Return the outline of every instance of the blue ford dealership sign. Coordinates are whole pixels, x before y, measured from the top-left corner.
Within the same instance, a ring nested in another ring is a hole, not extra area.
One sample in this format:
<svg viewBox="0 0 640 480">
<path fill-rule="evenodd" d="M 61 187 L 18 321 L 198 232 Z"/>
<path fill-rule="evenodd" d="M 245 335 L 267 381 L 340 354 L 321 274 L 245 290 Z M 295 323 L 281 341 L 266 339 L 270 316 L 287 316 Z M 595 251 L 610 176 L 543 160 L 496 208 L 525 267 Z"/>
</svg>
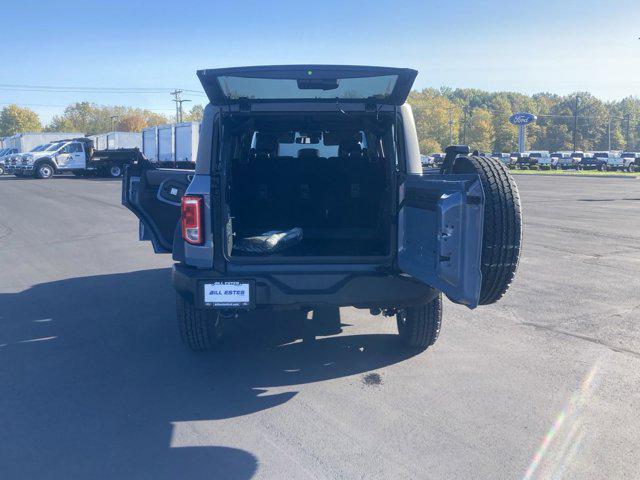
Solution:
<svg viewBox="0 0 640 480">
<path fill-rule="evenodd" d="M 536 120 L 536 116 L 530 113 L 515 113 L 509 117 L 510 124 L 519 125 L 526 125 L 532 123 Z"/>
</svg>

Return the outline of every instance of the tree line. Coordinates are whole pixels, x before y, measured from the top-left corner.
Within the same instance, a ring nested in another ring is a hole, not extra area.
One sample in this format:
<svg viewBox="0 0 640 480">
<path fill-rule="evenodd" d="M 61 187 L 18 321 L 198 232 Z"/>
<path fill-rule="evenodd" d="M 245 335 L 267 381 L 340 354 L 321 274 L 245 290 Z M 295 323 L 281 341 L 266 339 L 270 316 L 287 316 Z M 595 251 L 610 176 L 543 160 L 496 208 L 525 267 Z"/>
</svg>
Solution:
<svg viewBox="0 0 640 480">
<path fill-rule="evenodd" d="M 175 121 L 175 118 L 144 109 L 121 106 L 105 106 L 87 102 L 80 102 L 69 105 L 65 108 L 62 114 L 54 116 L 49 124 L 43 125 L 36 113 L 28 108 L 12 105 L 5 106 L 0 112 L 0 137 L 8 136 L 23 132 L 81 132 L 89 135 L 114 131 L 138 132 L 149 126 L 166 124 Z M 194 105 L 188 113 L 184 114 L 183 121 L 201 121 L 203 110 L 202 105 Z"/>
<path fill-rule="evenodd" d="M 528 112 L 537 115 L 537 121 L 527 126 L 527 150 L 573 150 L 575 133 L 575 145 L 577 150 L 595 150 L 640 149 L 640 98 L 628 97 L 618 101 L 605 102 L 585 91 L 563 96 L 547 93 L 528 95 L 512 92 L 491 92 L 475 89 L 453 89 L 444 87 L 439 89 L 427 89 L 411 92 L 408 102 L 412 105 L 422 153 L 442 152 L 448 144 L 466 144 L 475 149 L 486 151 L 514 152 L 518 147 L 518 128 L 508 122 L 509 116 L 517 112 Z"/>
<path fill-rule="evenodd" d="M 564 96 L 548 93 L 529 95 L 512 92 L 491 92 L 475 89 L 455 89 L 443 87 L 439 89 L 430 88 L 410 93 L 408 101 L 412 105 L 422 154 L 441 152 L 448 144 L 465 144 L 482 151 L 516 151 L 518 146 L 517 128 L 508 122 L 509 116 L 517 112 L 529 112 L 538 116 L 537 121 L 527 127 L 527 148 L 535 150 L 572 150 L 575 142 L 576 149 L 581 150 L 640 149 L 640 97 L 628 97 L 618 101 L 602 101 L 586 91 Z M 74 131 L 93 134 L 111 131 L 140 131 L 148 126 L 171 123 L 175 118 L 144 109 L 120 106 L 103 106 L 87 102 L 79 102 L 67 106 L 61 115 L 54 116 L 49 124 L 43 126 L 35 111 L 11 104 L 0 111 L 0 137 L 26 131 Z M 196 104 L 184 117 L 184 121 L 201 121 L 203 107 Z"/>
</svg>

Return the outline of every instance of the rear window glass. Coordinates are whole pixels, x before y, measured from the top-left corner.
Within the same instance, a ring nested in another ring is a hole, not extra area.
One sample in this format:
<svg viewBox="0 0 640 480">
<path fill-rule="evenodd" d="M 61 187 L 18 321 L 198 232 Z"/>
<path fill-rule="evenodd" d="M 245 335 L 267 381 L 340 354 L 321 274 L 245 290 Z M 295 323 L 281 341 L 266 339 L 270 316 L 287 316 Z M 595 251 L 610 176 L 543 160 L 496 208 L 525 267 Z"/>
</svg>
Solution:
<svg viewBox="0 0 640 480">
<path fill-rule="evenodd" d="M 228 98 L 237 100 L 242 98 L 271 100 L 282 99 L 288 100 L 303 99 L 366 99 L 370 98 L 381 99 L 390 96 L 394 89 L 398 75 L 384 75 L 371 77 L 355 78 L 348 78 L 325 81 L 325 80 L 249 78 L 234 76 L 220 76 L 218 79 L 221 89 Z"/>
</svg>

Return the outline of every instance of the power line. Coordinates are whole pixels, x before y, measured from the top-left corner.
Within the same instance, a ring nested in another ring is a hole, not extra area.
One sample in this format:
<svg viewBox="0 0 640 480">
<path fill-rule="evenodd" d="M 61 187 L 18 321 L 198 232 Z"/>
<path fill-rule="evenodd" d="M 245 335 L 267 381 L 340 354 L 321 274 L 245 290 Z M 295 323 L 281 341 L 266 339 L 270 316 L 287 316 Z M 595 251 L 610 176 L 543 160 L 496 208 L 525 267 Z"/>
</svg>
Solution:
<svg viewBox="0 0 640 480">
<path fill-rule="evenodd" d="M 74 103 L 65 105 L 61 104 L 50 104 L 28 103 L 4 102 L 0 102 L 0 105 L 4 105 L 8 106 L 11 105 L 15 105 L 21 107 L 45 107 L 62 108 L 66 108 Z M 158 108 L 140 107 L 126 106 L 124 107 L 144 110 L 157 111 L 174 111 L 170 108 Z"/>
<path fill-rule="evenodd" d="M 101 87 L 79 86 L 63 86 L 41 85 L 13 84 L 0 84 L 0 90 L 7 91 L 47 92 L 48 93 L 113 93 L 136 94 L 164 94 L 171 90 L 170 88 L 156 87 Z M 204 97 L 207 96 L 202 92 L 197 90 L 183 89 L 183 91 Z"/>
</svg>

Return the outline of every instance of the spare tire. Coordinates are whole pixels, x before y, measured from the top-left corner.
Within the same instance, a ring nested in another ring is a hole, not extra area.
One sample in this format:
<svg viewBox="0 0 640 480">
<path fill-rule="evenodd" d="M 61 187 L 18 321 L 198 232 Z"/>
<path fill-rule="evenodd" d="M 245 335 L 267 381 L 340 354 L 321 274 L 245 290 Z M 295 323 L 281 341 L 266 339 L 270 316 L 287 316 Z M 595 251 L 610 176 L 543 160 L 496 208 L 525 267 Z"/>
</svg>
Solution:
<svg viewBox="0 0 640 480">
<path fill-rule="evenodd" d="M 464 174 L 478 174 L 483 188 L 485 198 L 481 265 L 482 281 L 479 304 L 485 305 L 494 303 L 502 297 L 512 283 L 519 261 L 522 237 L 522 217 L 519 193 L 513 177 L 502 163 L 491 158 L 477 156 L 461 157 L 456 158 L 453 168 L 453 173 Z"/>
</svg>

